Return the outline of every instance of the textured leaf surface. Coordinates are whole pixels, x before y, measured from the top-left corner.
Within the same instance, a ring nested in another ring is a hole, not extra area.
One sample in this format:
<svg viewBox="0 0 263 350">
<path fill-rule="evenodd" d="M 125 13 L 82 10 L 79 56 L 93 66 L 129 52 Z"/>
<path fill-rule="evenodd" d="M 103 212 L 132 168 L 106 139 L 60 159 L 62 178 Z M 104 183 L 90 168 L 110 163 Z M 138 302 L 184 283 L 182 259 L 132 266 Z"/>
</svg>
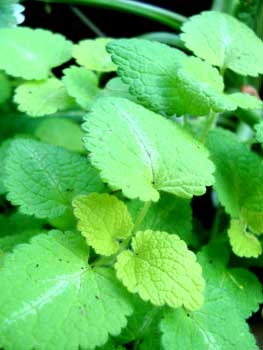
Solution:
<svg viewBox="0 0 263 350">
<path fill-rule="evenodd" d="M 5 257 L 4 266 L 0 272 L 1 295 L 0 300 L 0 346 L 8 350 L 30 349 L 34 348 L 54 350 L 60 349 L 69 350 L 81 348 L 90 349 L 103 345 L 107 341 L 109 334 L 117 336 L 126 324 L 126 316 L 130 315 L 132 310 L 128 295 L 124 289 L 118 282 L 112 270 L 103 268 L 97 268 L 91 269 L 87 262 L 88 256 L 88 249 L 81 236 L 76 233 L 53 231 L 48 235 L 40 235 L 34 238 L 30 244 L 20 246 L 10 255 Z"/>
<path fill-rule="evenodd" d="M 247 232 L 246 224 L 239 220 L 233 219 L 230 224 L 230 227 L 228 231 L 228 234 L 233 251 L 237 255 L 241 257 L 245 257 L 249 258 L 253 257 L 256 258 L 262 254 L 262 247 L 260 242 L 256 236 L 253 233 Z"/>
<path fill-rule="evenodd" d="M 8 139 L 3 142 L 2 143 L 0 147 L 0 165 L 1 163 L 0 170 L 0 194 L 4 194 L 6 193 L 6 189 L 5 184 L 4 185 L 6 175 L 5 166 L 5 161 L 8 154 L 9 147 L 12 141 L 11 139 Z"/>
<path fill-rule="evenodd" d="M 160 200 L 156 203 L 152 203 L 149 209 L 140 226 L 140 230 L 144 230 L 148 229 L 160 231 L 165 231 L 172 234 L 176 234 L 188 244 L 194 244 L 196 240 L 193 235 L 192 228 L 192 212 L 191 205 L 190 201 L 185 199 L 179 198 L 173 195 L 162 193 Z M 129 209 L 135 222 L 137 216 L 144 203 L 138 200 L 134 200 L 127 203 Z"/>
<path fill-rule="evenodd" d="M 244 320 L 250 317 L 252 313 L 258 311 L 260 305 L 263 301 L 263 295 L 262 286 L 256 275 L 247 269 L 236 267 L 228 267 L 229 257 L 228 247 L 221 243 L 211 243 L 203 248 L 198 254 L 198 261 L 202 266 L 203 271 L 207 284 L 212 284 L 228 295 L 232 301 L 233 307 L 238 310 Z"/>
<path fill-rule="evenodd" d="M 195 57 L 190 57 L 175 48 L 171 48 L 163 44 L 140 39 L 120 39 L 108 44 L 108 51 L 112 54 L 112 58 L 118 67 L 118 72 L 124 82 L 129 85 L 131 93 L 136 96 L 139 102 L 149 108 L 164 115 L 171 115 L 175 114 L 180 115 L 190 114 L 195 115 L 207 115 L 212 108 L 215 111 L 235 110 L 240 100 L 235 96 L 223 94 L 224 87 L 223 80 L 217 69 L 213 68 L 210 64 Z"/>
<path fill-rule="evenodd" d="M 24 139 L 14 140 L 10 148 L 9 155 L 6 161 L 6 168 L 7 176 L 5 185 L 8 191 L 8 199 L 15 205 L 20 205 L 23 213 L 41 218 L 56 218 L 66 213 L 71 207 L 71 201 L 77 195 L 96 191 L 98 192 L 103 188 L 103 184 L 98 176 L 97 171 L 92 168 L 85 158 L 77 154 L 72 153 L 59 147 L 42 143 L 37 141 Z"/>
<path fill-rule="evenodd" d="M 164 318 L 161 322 L 161 328 L 163 335 L 162 339 L 163 349 L 168 350 L 180 349 L 189 350 L 216 350 L 220 349 L 229 350 L 234 350 L 238 349 L 245 350 L 254 350 L 258 349 L 254 337 L 250 334 L 248 325 L 246 324 L 245 319 L 250 316 L 251 312 L 257 310 L 262 299 L 262 288 L 256 277 L 249 271 L 242 269 L 226 269 L 224 246 L 215 244 L 207 247 L 198 255 L 198 261 L 202 264 L 206 285 L 203 307 L 196 311 L 188 312 L 183 309 L 171 310 L 165 311 Z"/>
<path fill-rule="evenodd" d="M 38 139 L 44 142 L 60 146 L 67 149 L 71 151 L 82 153 L 85 149 L 82 141 L 83 133 L 80 126 L 70 120 L 61 118 L 55 118 L 54 117 L 41 121 L 34 132 Z"/>
<path fill-rule="evenodd" d="M 34 79 L 39 80 L 48 78 L 51 69 L 71 59 L 72 43 L 59 34 L 54 34 L 46 30 L 40 29 L 34 29 L 23 27 L 18 28 L 8 28 L 0 29 L 0 44 L 1 50 L 0 65 L 0 69 L 4 70 L 9 74 L 16 77 L 21 77 L 28 80 Z"/>
<path fill-rule="evenodd" d="M 163 333 L 162 342 L 164 350 L 184 349 L 185 350 L 216 350 L 220 349 L 229 350 L 258 350 L 255 340 L 251 333 L 249 332 L 249 328 L 245 321 L 240 316 L 237 310 L 233 309 L 232 300 L 226 294 L 222 294 L 220 290 L 212 286 L 206 288 L 205 297 L 205 304 L 201 309 L 194 312 L 188 312 L 181 308 L 177 310 L 171 310 L 167 311 L 161 324 L 161 329 Z"/>
<path fill-rule="evenodd" d="M 83 67 L 71 66 L 73 67 L 68 68 L 63 71 L 64 75 L 62 79 L 68 93 L 71 97 L 75 98 L 78 104 L 85 109 L 89 109 L 91 103 L 96 94 L 99 92 L 98 83 L 98 79 L 97 75 L 93 72 L 88 70 Z"/>
<path fill-rule="evenodd" d="M 245 75 L 257 76 L 259 73 L 263 73 L 263 68 L 262 64 L 263 56 L 263 43 L 255 34 L 251 29 L 231 16 L 220 12 L 210 11 L 191 17 L 182 27 L 183 34 L 181 36 L 186 46 L 198 56 L 206 60 L 210 63 L 224 69 L 228 68 L 240 74 Z"/>
<path fill-rule="evenodd" d="M 170 235 L 166 232 L 146 230 L 138 232 L 132 242 L 132 250 L 123 251 L 118 257 L 115 266 L 118 278 L 123 282 L 130 292 L 139 294 L 142 299 L 146 301 L 151 301 L 154 305 L 161 306 L 166 304 L 174 308 L 184 305 L 186 309 L 193 310 L 200 308 L 203 302 L 204 281 L 202 277 L 200 265 L 196 261 L 195 254 L 188 250 L 186 244 L 176 235 Z"/>
<path fill-rule="evenodd" d="M 205 148 L 188 134 L 176 123 L 168 120 L 130 101 L 120 98 L 101 98 L 93 105 L 93 109 L 85 118 L 86 122 L 83 127 L 87 134 L 84 140 L 85 146 L 90 152 L 90 157 L 92 164 L 100 170 L 102 179 L 113 187 L 122 189 L 124 195 L 130 198 L 139 198 L 143 201 L 158 201 L 160 190 L 172 193 L 180 197 L 189 198 L 193 195 L 201 195 L 206 191 L 205 187 L 213 183 L 212 173 L 214 169 L 213 165 L 208 159 L 208 154 Z"/>
<path fill-rule="evenodd" d="M 232 133 L 228 131 L 220 129 L 215 129 L 209 135 L 207 141 L 207 145 L 210 151 L 211 157 L 216 166 L 215 179 L 216 177 L 215 187 L 220 201 L 233 219 L 241 219 L 248 225 L 251 230 L 259 233 L 263 231 L 263 165 L 261 159 L 244 145 L 240 143 L 237 137 Z"/>
<path fill-rule="evenodd" d="M 131 218 L 126 205 L 121 201 L 115 197 L 108 194 L 98 194 L 94 193 L 89 195 L 82 195 L 75 198 L 73 202 L 74 212 L 75 215 L 78 220 L 78 229 L 86 239 L 87 243 L 94 248 L 97 254 L 107 255 L 111 255 L 117 252 L 119 248 L 119 240 L 121 240 L 129 237 L 133 226 Z"/>
<path fill-rule="evenodd" d="M 0 72 L 0 104 L 4 103 L 7 100 L 11 97 L 12 93 L 11 83 L 10 81 L 4 73 Z"/>
<path fill-rule="evenodd" d="M 16 89 L 14 97 L 14 101 L 18 104 L 18 109 L 23 112 L 25 112 L 29 115 L 34 117 L 46 115 L 54 113 L 59 110 L 63 110 L 68 108 L 72 106 L 74 102 L 72 98 L 68 95 L 66 90 L 62 82 L 56 79 L 52 78 L 45 81 L 35 82 L 27 82 L 21 85 Z"/>
<path fill-rule="evenodd" d="M 76 60 L 78 64 L 83 66 L 91 70 L 102 72 L 110 72 L 116 70 L 116 66 L 111 60 L 110 56 L 106 50 L 106 45 L 113 39 L 107 38 L 98 38 L 93 40 L 88 40 L 90 39 L 80 41 L 74 48 L 73 52 L 73 56 Z"/>
</svg>

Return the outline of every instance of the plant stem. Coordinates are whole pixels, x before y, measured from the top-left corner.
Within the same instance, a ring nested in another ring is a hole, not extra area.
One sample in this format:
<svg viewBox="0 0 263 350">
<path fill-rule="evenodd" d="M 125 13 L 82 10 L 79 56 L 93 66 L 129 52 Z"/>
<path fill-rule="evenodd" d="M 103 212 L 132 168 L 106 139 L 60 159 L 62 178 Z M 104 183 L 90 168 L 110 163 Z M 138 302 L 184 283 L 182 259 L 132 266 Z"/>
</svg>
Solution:
<svg viewBox="0 0 263 350">
<path fill-rule="evenodd" d="M 188 51 L 183 42 L 180 38 L 179 35 L 173 33 L 167 32 L 150 32 L 139 36 L 139 38 L 143 38 L 149 40 L 157 41 L 163 43 L 173 46 L 177 47 L 183 50 Z"/>
<path fill-rule="evenodd" d="M 77 4 L 95 7 L 99 7 L 121 11 L 130 13 L 145 17 L 166 25 L 171 28 L 178 30 L 181 26 L 187 19 L 187 18 L 181 15 L 171 11 L 164 9 L 160 7 L 148 4 L 140 1 L 124 0 L 68 0 L 35 0 L 43 2 L 67 3 L 73 5 Z"/>
<path fill-rule="evenodd" d="M 205 142 L 207 135 L 210 130 L 214 125 L 216 120 L 217 115 L 218 114 L 211 110 L 209 115 L 208 116 L 206 120 L 206 122 L 203 129 L 199 139 L 200 142 L 203 143 Z"/>
<path fill-rule="evenodd" d="M 88 27 L 99 37 L 105 37 L 106 35 L 97 27 L 93 21 L 92 21 L 81 11 L 76 7 L 74 6 L 72 6 L 71 9 L 74 14 Z"/>
<path fill-rule="evenodd" d="M 147 201 L 149 202 L 145 202 L 144 205 L 139 212 L 134 224 L 133 231 L 133 233 L 136 233 L 138 230 L 148 211 L 151 205 L 151 201 Z"/>
<path fill-rule="evenodd" d="M 236 0 L 213 0 L 212 6 L 211 9 L 217 11 L 224 12 L 229 14 L 233 14 L 235 11 L 236 7 L 238 3 L 238 1 Z"/>
</svg>

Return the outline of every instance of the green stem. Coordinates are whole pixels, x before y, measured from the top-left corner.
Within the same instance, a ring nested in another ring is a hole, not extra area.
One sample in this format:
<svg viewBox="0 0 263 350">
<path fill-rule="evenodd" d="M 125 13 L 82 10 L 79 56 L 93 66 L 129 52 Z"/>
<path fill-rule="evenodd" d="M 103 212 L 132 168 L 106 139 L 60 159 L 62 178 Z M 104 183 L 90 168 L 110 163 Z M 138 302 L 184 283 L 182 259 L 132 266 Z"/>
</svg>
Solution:
<svg viewBox="0 0 263 350">
<path fill-rule="evenodd" d="M 207 135 L 210 130 L 214 125 L 216 120 L 217 115 L 218 114 L 211 110 L 209 115 L 208 116 L 206 120 L 206 122 L 203 129 L 199 139 L 200 142 L 203 143 L 205 142 Z"/>
<path fill-rule="evenodd" d="M 186 51 L 187 50 L 188 51 L 183 42 L 180 38 L 179 35 L 173 33 L 167 32 L 149 32 L 151 33 L 146 33 L 142 35 L 138 36 L 141 38 L 145 38 L 144 39 L 156 41 L 170 45 Z"/>
<path fill-rule="evenodd" d="M 87 16 L 81 11 L 76 7 L 74 6 L 72 6 L 71 9 L 74 14 L 89 28 L 99 37 L 105 37 L 106 35 L 97 27 L 95 23 L 93 23 L 88 16 Z"/>
<path fill-rule="evenodd" d="M 138 230 L 146 215 L 151 205 L 151 201 L 148 201 L 147 203 L 146 201 L 144 205 L 139 212 L 134 224 L 133 231 L 133 233 L 136 233 Z"/>
<path fill-rule="evenodd" d="M 145 17 L 166 25 L 171 28 L 178 30 L 181 26 L 187 19 L 187 18 L 181 15 L 171 11 L 164 9 L 160 7 L 144 3 L 140 1 L 124 0 L 72 0 L 35 0 L 43 2 L 67 3 L 73 5 L 83 5 L 95 7 L 99 7 L 121 11 L 130 13 Z"/>
<path fill-rule="evenodd" d="M 239 118 L 240 119 L 249 125 L 253 128 L 255 124 L 256 124 L 262 121 L 262 111 L 261 113 L 256 111 L 257 110 L 247 110 L 239 108 L 235 111 L 235 113 Z"/>
<path fill-rule="evenodd" d="M 236 9 L 237 4 L 238 6 L 238 1 L 236 0 L 213 0 L 212 6 L 211 9 L 217 11 L 224 12 L 230 14 L 234 14 Z"/>
</svg>

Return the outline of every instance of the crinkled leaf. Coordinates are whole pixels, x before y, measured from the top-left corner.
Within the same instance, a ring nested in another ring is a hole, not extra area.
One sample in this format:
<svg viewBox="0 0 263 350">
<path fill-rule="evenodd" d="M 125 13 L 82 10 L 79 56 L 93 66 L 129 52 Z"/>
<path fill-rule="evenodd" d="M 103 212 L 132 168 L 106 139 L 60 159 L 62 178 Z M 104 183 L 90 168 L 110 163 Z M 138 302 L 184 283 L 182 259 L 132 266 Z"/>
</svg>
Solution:
<svg viewBox="0 0 263 350">
<path fill-rule="evenodd" d="M 63 84 L 59 79 L 52 78 L 45 81 L 33 82 L 27 82 L 19 86 L 15 91 L 14 100 L 18 105 L 18 109 L 23 112 L 26 112 L 28 115 L 36 117 L 47 115 L 57 112 L 58 110 L 62 110 L 70 108 L 73 105 L 74 101 L 68 94 Z"/>
<path fill-rule="evenodd" d="M 247 231 L 246 224 L 241 221 L 242 220 L 232 219 L 229 227 L 228 234 L 233 251 L 237 255 L 241 257 L 245 257 L 249 258 L 253 257 L 255 258 L 262 254 L 262 247 L 260 242 L 256 236 L 252 233 Z"/>
<path fill-rule="evenodd" d="M 72 66 L 63 71 L 64 75 L 62 79 L 68 93 L 71 97 L 75 98 L 77 102 L 81 107 L 88 110 L 90 106 L 93 99 L 99 91 L 98 84 L 98 79 L 97 75 L 93 72 L 83 67 Z"/>
<path fill-rule="evenodd" d="M 44 142 L 60 146 L 67 149 L 71 151 L 82 153 L 84 150 L 84 146 L 82 141 L 83 133 L 80 126 L 74 122 L 70 120 L 62 118 L 57 118 L 53 117 L 44 120 L 39 123 L 34 133 L 38 139 Z"/>
<path fill-rule="evenodd" d="M 0 45 L 1 49 L 0 64 L 0 69 L 4 70 L 9 74 L 16 77 L 21 77 L 28 80 L 37 79 L 35 80 L 47 79 L 50 73 L 51 69 L 62 64 L 71 58 L 72 48 L 72 43 L 59 34 L 55 34 L 49 31 L 41 29 L 34 29 L 23 27 L 19 27 L 17 28 L 6 28 L 0 29 Z"/>
<path fill-rule="evenodd" d="M 16 248 L 13 254 L 6 256 L 3 267 L 0 272 L 1 293 L 0 298 L 0 346 L 7 350 L 11 350 L 40 348 L 52 350 L 62 349 L 69 350 L 80 348 L 93 349 L 107 342 L 109 334 L 114 336 L 118 335 L 127 322 L 126 317 L 131 314 L 132 308 L 127 293 L 117 280 L 112 270 L 104 268 L 91 268 L 88 264 L 88 248 L 80 235 L 70 232 L 64 233 L 57 231 L 53 231 L 46 235 L 39 235 L 32 240 L 30 244 L 25 244 Z"/>
<path fill-rule="evenodd" d="M 215 188 L 218 194 L 219 200 L 233 219 L 241 220 L 248 225 L 251 230 L 258 233 L 263 232 L 263 167 L 262 160 L 254 153 L 248 149 L 245 145 L 240 143 L 237 137 L 232 133 L 226 130 L 220 129 L 214 129 L 208 136 L 207 141 L 207 145 L 210 151 L 211 157 L 216 166 L 215 179 Z"/>
<path fill-rule="evenodd" d="M 188 312 L 181 308 L 177 310 L 167 310 L 161 323 L 161 329 L 163 333 L 162 342 L 164 350 L 184 349 L 185 350 L 216 350 L 220 349 L 229 350 L 258 350 L 255 339 L 249 331 L 249 327 L 239 314 L 233 307 L 232 299 L 226 294 L 221 292 L 220 288 L 216 288 L 212 286 L 207 286 L 205 294 L 205 302 L 202 308 L 194 312 Z"/>
<path fill-rule="evenodd" d="M 115 64 L 111 61 L 111 57 L 106 50 L 106 45 L 113 39 L 107 38 L 98 38 L 93 40 L 89 39 L 83 40 L 78 43 L 78 45 L 75 45 L 73 51 L 73 56 L 76 60 L 78 64 L 83 66 L 91 70 L 102 72 L 109 72 L 117 70 Z"/>
<path fill-rule="evenodd" d="M 179 50 L 160 43 L 139 39 L 122 39 L 114 41 L 107 46 L 108 50 L 112 55 L 112 59 L 118 65 L 118 72 L 124 82 L 129 85 L 131 94 L 135 95 L 139 102 L 149 108 L 155 111 L 168 116 L 173 114 L 182 115 L 186 114 L 199 115 L 207 115 L 211 109 L 215 111 L 235 110 L 240 101 L 236 96 L 228 95 L 223 93 L 224 85 L 223 80 L 217 69 L 213 68 L 210 64 L 199 59 L 199 58 L 187 56 Z"/>
<path fill-rule="evenodd" d="M 185 199 L 179 198 L 171 194 L 163 193 L 160 199 L 157 203 L 152 203 L 143 221 L 140 225 L 140 230 L 144 230 L 148 229 L 160 231 L 165 231 L 172 234 L 176 234 L 188 244 L 195 244 L 197 239 L 193 236 L 192 227 L 192 215 L 191 204 L 189 200 Z M 140 210 L 144 204 L 138 200 L 128 201 L 127 205 L 132 215 L 134 222 Z"/>
<path fill-rule="evenodd" d="M 12 142 L 6 162 L 6 180 L 5 184 L 8 191 L 8 199 L 15 205 L 19 205 L 23 213 L 41 218 L 55 218 L 60 216 L 71 210 L 71 201 L 77 195 L 96 191 L 98 192 L 103 189 L 103 185 L 98 175 L 96 170 L 92 168 L 85 158 L 54 145 L 50 145 L 40 142 L 27 139 L 17 139 Z"/>
<path fill-rule="evenodd" d="M 78 229 L 86 239 L 87 243 L 94 248 L 97 254 L 107 255 L 111 255 L 117 252 L 119 248 L 119 241 L 129 237 L 133 226 L 131 218 L 127 208 L 124 203 L 115 197 L 108 194 L 99 194 L 96 193 L 88 195 L 82 195 L 75 198 L 73 202 L 74 214 L 78 220 Z"/>
<path fill-rule="evenodd" d="M 208 154 L 205 148 L 175 122 L 166 119 L 128 100 L 120 98 L 100 98 L 93 106 L 92 111 L 85 118 L 86 122 L 83 127 L 87 134 L 84 139 L 85 146 L 90 152 L 90 157 L 92 164 L 100 170 L 102 179 L 113 187 L 122 189 L 124 195 L 130 198 L 139 198 L 143 201 L 156 201 L 160 198 L 158 191 L 170 192 L 180 197 L 189 198 L 193 195 L 201 195 L 206 191 L 205 187 L 213 183 L 212 173 L 214 169 L 213 165 L 208 159 Z"/>
<path fill-rule="evenodd" d="M 224 69 L 228 68 L 239 74 L 246 75 L 256 76 L 260 73 L 263 73 L 263 67 L 262 63 L 263 57 L 263 43 L 255 34 L 251 29 L 231 16 L 227 14 L 214 11 L 208 11 L 192 17 L 187 22 L 183 24 L 181 37 L 185 43 L 186 46 L 198 56 L 206 60 L 210 63 Z"/>
<path fill-rule="evenodd" d="M 187 249 L 185 242 L 180 239 L 177 235 L 171 235 L 166 232 L 147 230 L 138 232 L 132 241 L 132 250 L 123 251 L 118 257 L 115 266 L 118 278 L 123 282 L 130 292 L 139 294 L 142 299 L 146 301 L 151 301 L 154 305 L 161 306 L 166 304 L 174 308 L 184 305 L 186 309 L 193 310 L 200 308 L 203 302 L 204 281 L 201 272 L 201 267 L 196 261 L 196 257 L 194 253 Z"/>
<path fill-rule="evenodd" d="M 237 268 L 231 269 L 226 268 L 227 259 L 225 252 L 225 247 L 221 244 L 213 244 L 206 247 L 202 252 L 198 254 L 198 260 L 201 264 L 206 282 L 206 286 L 203 307 L 196 311 L 188 312 L 184 309 L 168 310 L 164 312 L 164 318 L 161 322 L 161 329 L 163 334 L 162 343 L 165 350 L 172 350 L 177 349 L 192 350 L 194 345 L 194 350 L 216 350 L 220 349 L 229 350 L 234 350 L 238 349 L 245 350 L 258 350 L 254 337 L 250 334 L 248 325 L 246 324 L 245 319 L 250 316 L 251 312 L 257 310 L 262 299 L 262 288 L 256 277 L 250 272 L 246 270 Z"/>
<path fill-rule="evenodd" d="M 3 72 L 0 72 L 0 104 L 4 103 L 7 100 L 11 97 L 12 93 L 12 87 L 10 81 L 7 77 Z"/>
<path fill-rule="evenodd" d="M 9 147 L 12 141 L 11 139 L 7 139 L 1 144 L 0 149 L 0 165 L 1 163 L 0 170 L 0 194 L 5 194 L 6 192 L 6 188 L 4 183 L 6 175 L 5 166 L 5 161 L 8 154 Z"/>
<path fill-rule="evenodd" d="M 236 267 L 228 267 L 229 257 L 229 249 L 222 243 L 215 242 L 203 247 L 202 250 L 198 254 L 198 261 L 202 266 L 202 270 L 206 280 L 207 284 L 214 284 L 222 291 L 228 295 L 232 301 L 233 306 L 237 309 L 244 319 L 249 318 L 253 312 L 257 312 L 261 303 L 263 302 L 263 293 L 262 286 L 256 275 L 247 269 Z"/>
</svg>

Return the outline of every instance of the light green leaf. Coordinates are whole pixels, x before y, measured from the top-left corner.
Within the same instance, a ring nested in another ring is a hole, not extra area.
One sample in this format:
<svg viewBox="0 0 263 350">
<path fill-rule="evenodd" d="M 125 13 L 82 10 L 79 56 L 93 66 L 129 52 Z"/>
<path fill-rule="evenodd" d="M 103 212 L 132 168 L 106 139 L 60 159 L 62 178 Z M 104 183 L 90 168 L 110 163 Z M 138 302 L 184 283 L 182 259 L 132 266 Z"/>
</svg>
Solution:
<svg viewBox="0 0 263 350">
<path fill-rule="evenodd" d="M 188 312 L 182 308 L 175 310 L 167 310 L 161 323 L 161 329 L 163 333 L 162 342 L 164 350 L 173 350 L 177 349 L 190 350 L 216 350 L 220 349 L 225 350 L 258 350 L 255 339 L 249 331 L 249 328 L 245 321 L 240 316 L 237 310 L 233 308 L 232 299 L 226 294 L 221 292 L 219 288 L 215 288 L 212 286 L 207 286 L 205 294 L 205 303 L 201 309 L 194 312 Z"/>
<path fill-rule="evenodd" d="M 12 142 L 6 162 L 6 187 L 8 191 L 8 199 L 15 205 L 19 205 L 22 212 L 28 215 L 34 215 L 39 218 L 48 218 L 53 219 L 71 211 L 71 201 L 77 195 L 96 191 L 98 192 L 103 189 L 103 185 L 95 169 L 92 168 L 85 158 L 77 154 L 72 153 L 59 147 L 27 139 L 17 139 Z"/>
<path fill-rule="evenodd" d="M 105 193 L 101 194 L 94 193 L 89 195 L 82 195 L 75 198 L 73 202 L 74 214 L 78 220 L 78 229 L 86 239 L 87 243 L 95 249 L 96 253 L 108 256 L 116 253 L 119 248 L 119 240 L 127 238 L 131 235 L 131 231 L 133 226 L 131 218 L 126 205 L 121 201 L 115 197 Z"/>
<path fill-rule="evenodd" d="M 252 311 L 257 311 L 259 305 L 262 301 L 262 288 L 256 277 L 250 272 L 246 270 L 237 268 L 231 269 L 226 269 L 225 247 L 221 244 L 212 244 L 204 248 L 198 255 L 198 261 L 201 263 L 206 283 L 204 302 L 203 307 L 196 311 L 188 312 L 182 308 L 175 310 L 168 310 L 164 312 L 164 318 L 161 322 L 161 329 L 163 334 L 162 343 L 164 350 L 172 350 L 176 349 L 193 350 L 193 345 L 195 350 L 216 350 L 220 349 L 229 350 L 258 350 L 256 342 L 247 325 L 245 319 L 250 316 Z"/>
<path fill-rule="evenodd" d="M 32 349 L 36 346 L 40 349 L 56 350 L 60 349 L 69 350 L 81 348 L 92 349 L 107 342 L 109 334 L 115 336 L 119 334 L 127 322 L 126 317 L 132 313 L 132 309 L 128 294 L 118 282 L 112 270 L 104 268 L 91 268 L 88 263 L 88 249 L 82 237 L 76 233 L 70 232 L 63 233 L 58 231 L 53 231 L 46 235 L 39 235 L 32 240 L 30 244 L 25 244 L 16 248 L 13 254 L 6 256 L 3 267 L 0 272 L 1 293 L 0 298 L 0 346 L 8 350 Z"/>
<path fill-rule="evenodd" d="M 166 232 L 147 230 L 138 232 L 132 241 L 132 250 L 123 251 L 118 257 L 115 266 L 117 272 L 117 276 L 132 293 L 138 293 L 143 300 L 147 301 L 151 301 L 154 305 L 159 306 L 166 304 L 174 308 L 182 306 L 190 310 L 194 310 L 200 308 L 203 302 L 204 281 L 201 274 L 201 267 L 196 261 L 196 256 L 187 247 L 185 243 L 176 235 L 171 235 Z"/>
<path fill-rule="evenodd" d="M 233 219 L 241 220 L 253 231 L 257 233 L 263 232 L 263 167 L 262 160 L 254 153 L 248 149 L 245 145 L 240 143 L 237 137 L 229 131 L 217 128 L 208 134 L 207 145 L 210 151 L 211 157 L 216 167 L 215 177 L 216 181 L 214 186 L 218 194 L 219 200 Z"/>
<path fill-rule="evenodd" d="M 19 86 L 15 91 L 14 100 L 18 105 L 18 110 L 26 113 L 31 116 L 37 117 L 51 114 L 57 112 L 58 110 L 62 110 L 70 108 L 74 104 L 74 100 L 68 95 L 66 90 L 62 82 L 57 79 L 52 78 L 45 81 L 33 82 L 27 82 Z"/>
<path fill-rule="evenodd" d="M 159 191 L 169 192 L 184 198 L 190 198 L 194 195 L 204 194 L 206 187 L 213 183 L 212 173 L 214 169 L 213 165 L 208 159 L 208 154 L 205 148 L 175 122 L 168 120 L 128 100 L 120 98 L 100 98 L 93 106 L 92 111 L 85 118 L 86 122 L 83 127 L 87 134 L 84 139 L 84 144 L 89 151 L 92 164 L 100 170 L 102 179 L 113 187 L 122 189 L 124 195 L 130 198 L 139 198 L 143 201 L 159 201 Z"/>
<path fill-rule="evenodd" d="M 135 102 L 136 102 L 136 98 L 132 95 L 129 92 L 129 86 L 122 81 L 121 78 L 117 77 L 114 77 L 108 81 L 105 87 L 102 91 L 101 93 L 103 96 L 112 97 L 121 97 L 126 98 Z"/>
<path fill-rule="evenodd" d="M 71 58 L 72 48 L 72 43 L 59 34 L 55 34 L 49 31 L 41 29 L 34 29 L 23 27 L 16 28 L 8 28 L 0 29 L 0 45 L 1 49 L 0 64 L 0 69 L 4 70 L 9 74 L 16 77 L 21 77 L 28 80 L 37 79 L 35 80 L 47 79 L 50 73 L 51 69 L 60 65 L 67 61 Z"/>
<path fill-rule="evenodd" d="M 253 257 L 256 258 L 262 254 L 262 247 L 260 242 L 256 236 L 251 232 L 247 232 L 247 228 L 245 224 L 241 221 L 236 219 L 231 220 L 229 231 L 228 229 L 228 234 L 233 251 L 237 255 L 241 257 L 245 257 L 249 258 Z"/>
<path fill-rule="evenodd" d="M 1 163 L 0 170 L 0 195 L 3 194 L 7 193 L 6 192 L 5 184 L 4 183 L 6 175 L 5 166 L 5 161 L 8 154 L 9 147 L 12 141 L 12 139 L 8 139 L 1 143 L 0 150 L 0 165 Z"/>
<path fill-rule="evenodd" d="M 92 101 L 95 96 L 99 91 L 98 84 L 98 79 L 97 75 L 93 72 L 88 70 L 83 67 L 72 66 L 63 71 L 64 75 L 62 80 L 68 93 L 71 97 L 75 98 L 78 104 L 85 109 L 89 109 Z"/>
<path fill-rule="evenodd" d="M 69 150 L 76 152 L 83 153 L 84 147 L 82 140 L 83 136 L 83 132 L 78 124 L 68 119 L 51 117 L 40 122 L 36 128 L 35 132 L 34 132 L 37 138 L 42 141 L 48 143 L 60 146 Z"/>
<path fill-rule="evenodd" d="M 167 193 L 163 193 L 157 203 L 152 203 L 149 209 L 140 226 L 140 230 L 144 230 L 148 229 L 160 231 L 165 231 L 172 234 L 176 234 L 188 244 L 195 244 L 197 239 L 193 236 L 192 227 L 192 215 L 191 204 L 189 200 L 176 197 L 176 196 Z M 144 203 L 138 200 L 128 201 L 127 205 L 132 215 L 134 223 L 137 216 Z"/>
<path fill-rule="evenodd" d="M 168 116 L 175 114 L 180 115 L 190 114 L 195 115 L 207 115 L 211 109 L 217 112 L 228 110 L 236 110 L 238 99 L 233 98 L 229 95 L 223 93 L 224 85 L 223 80 L 217 69 L 212 67 L 209 63 L 201 60 L 199 58 L 187 56 L 179 50 L 160 43 L 139 39 L 122 39 L 116 40 L 107 45 L 108 51 L 112 54 L 112 58 L 118 67 L 118 72 L 124 83 L 128 84 L 130 88 L 130 93 L 134 95 L 140 103 L 155 111 Z"/>
<path fill-rule="evenodd" d="M 116 70 L 116 66 L 111 60 L 110 56 L 106 50 L 106 45 L 113 40 L 109 38 L 98 38 L 93 40 L 89 39 L 83 40 L 78 43 L 78 45 L 75 45 L 73 51 L 73 56 L 76 60 L 78 64 L 83 66 L 91 70 L 102 72 L 110 72 Z"/>
<path fill-rule="evenodd" d="M 9 27 L 14 27 L 19 24 L 20 24 L 24 21 L 25 17 L 22 13 L 25 9 L 26 8 L 22 5 L 17 3 L 19 1 L 17 0 L 1 0 L 0 9 L 0 28 Z"/>
<path fill-rule="evenodd" d="M 203 249 L 198 254 L 198 261 L 202 266 L 203 274 L 208 285 L 214 284 L 222 292 L 228 295 L 232 302 L 233 308 L 237 309 L 244 319 L 249 318 L 253 313 L 258 311 L 260 305 L 263 301 L 262 285 L 254 273 L 246 269 L 237 267 L 228 267 L 230 255 L 228 246 L 222 243 L 215 242 L 201 248 Z"/>
<path fill-rule="evenodd" d="M 245 93 L 234 93 L 229 95 L 228 95 L 231 100 L 236 103 L 238 107 L 245 109 L 258 109 L 262 108 L 262 101 L 255 97 Z"/>
<path fill-rule="evenodd" d="M 4 103 L 7 100 L 11 97 L 12 93 L 12 89 L 10 81 L 7 77 L 3 72 L 0 72 L 0 104 Z M 1 12 L 1 8 L 0 10 Z"/>
<path fill-rule="evenodd" d="M 187 47 L 191 50 L 198 56 L 206 60 L 210 63 L 224 69 L 228 68 L 239 74 L 246 75 L 256 76 L 260 73 L 263 73 L 263 67 L 262 63 L 263 57 L 263 42 L 257 37 L 253 31 L 241 22 L 227 14 L 214 11 L 208 11 L 192 17 L 187 22 L 183 24 L 181 37 Z"/>
</svg>

